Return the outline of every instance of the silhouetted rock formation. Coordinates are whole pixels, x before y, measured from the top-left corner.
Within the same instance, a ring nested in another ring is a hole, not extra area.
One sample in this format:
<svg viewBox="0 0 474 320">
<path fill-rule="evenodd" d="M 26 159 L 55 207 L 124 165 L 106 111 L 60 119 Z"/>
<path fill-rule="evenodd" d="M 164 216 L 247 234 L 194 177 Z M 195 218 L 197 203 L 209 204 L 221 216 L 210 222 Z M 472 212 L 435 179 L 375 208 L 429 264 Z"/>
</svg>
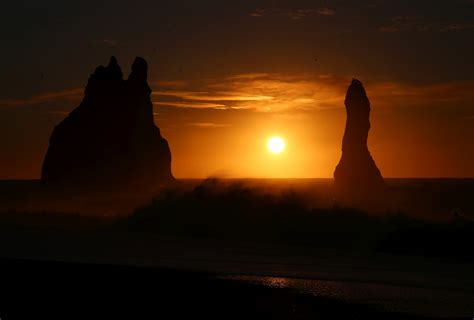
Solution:
<svg viewBox="0 0 474 320">
<path fill-rule="evenodd" d="M 369 117 L 370 115 L 370 103 L 363 86 L 359 80 L 353 79 L 349 87 L 346 95 L 345 102 L 347 117 L 345 131 L 342 144 L 342 156 L 339 163 L 336 168 L 334 174 L 335 182 L 337 190 L 355 196 L 366 196 L 371 194 L 372 192 L 385 189 L 385 184 L 383 178 L 372 157 L 368 149 L 367 142 L 368 134 L 370 127 Z"/>
<path fill-rule="evenodd" d="M 49 146 L 42 168 L 42 182 L 47 184 L 56 183 L 71 185 L 115 186 L 122 185 L 158 186 L 174 180 L 171 171 L 171 153 L 167 142 L 161 135 L 159 129 L 154 123 L 152 102 L 150 98 L 151 90 L 147 83 L 147 62 L 138 56 L 133 63 L 128 80 L 123 79 L 121 69 L 115 57 L 111 57 L 109 65 L 105 67 L 100 65 L 90 77 L 85 90 L 85 95 L 81 104 L 56 126 L 50 139 Z"/>
</svg>

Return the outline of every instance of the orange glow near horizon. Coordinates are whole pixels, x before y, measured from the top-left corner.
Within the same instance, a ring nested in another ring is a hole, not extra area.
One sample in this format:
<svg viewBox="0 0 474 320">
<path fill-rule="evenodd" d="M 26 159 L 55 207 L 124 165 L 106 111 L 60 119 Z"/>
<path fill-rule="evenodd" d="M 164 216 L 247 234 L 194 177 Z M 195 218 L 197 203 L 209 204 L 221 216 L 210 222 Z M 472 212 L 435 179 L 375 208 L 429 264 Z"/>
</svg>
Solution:
<svg viewBox="0 0 474 320">
<path fill-rule="evenodd" d="M 199 91 L 194 88 L 193 94 L 187 94 L 185 88 L 171 93 L 180 95 L 163 103 L 164 98 L 159 94 L 154 95 L 154 101 L 159 101 L 160 105 L 156 107 L 156 121 L 169 141 L 173 156 L 173 172 L 178 178 L 194 177 L 203 178 L 211 176 L 246 178 L 331 178 L 341 155 L 341 145 L 346 119 L 344 99 L 351 78 L 328 76 L 286 76 L 267 74 L 252 74 L 236 76 L 201 83 Z M 375 161 L 385 177 L 434 177 L 463 175 L 454 164 L 450 166 L 448 154 L 440 151 L 450 145 L 435 142 L 434 138 L 439 137 L 437 121 L 425 121 L 428 116 L 424 110 L 437 107 L 440 103 L 437 97 L 440 85 L 428 85 L 415 88 L 399 83 L 364 83 L 371 103 L 371 127 L 368 144 Z M 291 142 L 282 153 L 269 152 L 268 147 L 269 132 L 278 133 L 285 132 L 285 140 Z M 441 103 L 461 105 L 470 98 L 461 95 L 445 95 Z M 445 122 L 444 126 L 453 127 L 449 132 L 468 130 L 468 126 L 458 126 L 453 122 Z M 468 84 L 452 83 L 453 91 L 462 93 Z M 201 100 L 205 96 L 225 97 L 225 100 Z M 211 101 L 220 106 L 203 108 L 203 104 Z M 183 108 L 177 105 L 184 103 L 193 107 Z M 467 164 L 467 159 L 457 159 Z M 405 150 L 404 155 L 396 151 Z M 468 119 L 464 119 L 463 124 L 467 124 Z M 457 145 L 464 142 L 457 140 Z"/>
<path fill-rule="evenodd" d="M 345 91 L 350 82 L 350 77 L 262 74 L 238 74 L 224 78 L 206 79 L 196 83 L 182 81 L 161 83 L 150 81 L 153 91 L 152 100 L 154 104 L 155 121 L 163 136 L 168 141 L 172 154 L 172 173 L 178 178 L 232 177 L 237 178 L 331 178 L 341 155 L 341 145 L 346 119 L 344 104 Z M 470 107 L 470 89 L 474 89 L 474 82 L 429 85 L 414 87 L 402 83 L 364 82 L 371 104 L 371 128 L 368 142 L 370 150 L 384 177 L 453 177 L 474 176 L 467 153 L 460 154 L 458 150 L 469 150 L 470 139 L 457 139 L 472 133 L 472 117 L 469 113 L 457 115 L 453 113 L 440 119 L 431 113 L 447 106 Z M 3 178 L 38 178 L 49 137 L 54 126 L 66 116 L 67 112 L 54 111 L 50 113 L 47 124 L 42 124 L 32 117 L 30 127 L 35 135 L 29 148 L 18 149 L 3 156 Z M 271 134 L 285 139 L 285 150 L 280 153 L 269 152 L 267 147 Z M 74 101 L 66 99 L 71 106 L 78 106 L 80 98 L 74 90 Z M 63 94 L 49 94 L 48 99 L 63 98 Z M 38 98 L 40 104 L 47 102 L 43 95 Z M 440 136 L 440 127 L 445 128 Z M 20 155 L 21 149 L 26 154 Z M 37 132 L 44 130 L 42 135 Z"/>
</svg>

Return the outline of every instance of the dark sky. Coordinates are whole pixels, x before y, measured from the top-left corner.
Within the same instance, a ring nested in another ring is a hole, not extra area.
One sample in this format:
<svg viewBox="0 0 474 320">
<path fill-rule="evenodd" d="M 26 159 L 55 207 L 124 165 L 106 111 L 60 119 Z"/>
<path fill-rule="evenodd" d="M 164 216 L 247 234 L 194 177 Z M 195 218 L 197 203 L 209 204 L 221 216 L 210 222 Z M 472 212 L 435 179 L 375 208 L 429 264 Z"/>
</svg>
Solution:
<svg viewBox="0 0 474 320">
<path fill-rule="evenodd" d="M 135 55 L 145 57 L 149 65 L 149 81 L 154 93 L 156 121 L 169 141 L 173 154 L 173 172 L 179 177 L 202 177 L 213 174 L 246 176 L 329 177 L 338 160 L 344 122 L 343 97 L 351 78 L 355 76 L 365 83 L 373 109 L 369 146 L 384 175 L 395 177 L 474 176 L 473 160 L 474 118 L 474 0 L 387 1 L 383 0 L 337 1 L 255 1 L 91 1 L 78 1 L 13 1 L 2 5 L 0 24 L 2 46 L 0 60 L 0 178 L 37 178 L 49 136 L 54 125 L 78 104 L 88 77 L 97 65 L 106 64 L 111 55 L 116 55 L 126 76 Z M 279 159 L 268 158 L 260 142 L 275 134 L 285 136 L 288 146 L 286 154 Z"/>
</svg>

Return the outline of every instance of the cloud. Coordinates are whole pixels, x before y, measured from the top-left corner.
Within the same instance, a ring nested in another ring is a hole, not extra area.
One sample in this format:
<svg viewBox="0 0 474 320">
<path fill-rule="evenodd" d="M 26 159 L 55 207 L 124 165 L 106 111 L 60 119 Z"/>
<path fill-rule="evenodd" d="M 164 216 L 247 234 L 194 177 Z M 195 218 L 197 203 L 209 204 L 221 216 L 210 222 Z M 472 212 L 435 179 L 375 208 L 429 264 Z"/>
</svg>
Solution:
<svg viewBox="0 0 474 320">
<path fill-rule="evenodd" d="M 163 108 L 170 107 L 178 109 L 209 109 L 225 111 L 245 111 L 264 113 L 277 113 L 284 114 L 304 112 L 316 112 L 333 109 L 344 108 L 344 99 L 346 91 L 352 77 L 344 76 L 304 74 L 283 75 L 276 73 L 239 73 L 223 78 L 207 78 L 195 83 L 181 80 L 150 82 L 155 86 L 166 83 L 180 87 L 153 91 L 152 97 L 153 105 L 157 108 Z M 474 102 L 474 81 L 441 82 L 426 84 L 415 84 L 392 81 L 365 81 L 361 79 L 364 83 L 373 106 L 382 108 L 401 107 L 419 108 L 434 106 L 448 107 L 471 106 Z M 55 103 L 78 101 L 82 98 L 83 88 L 75 88 L 66 90 L 46 93 L 23 99 L 8 99 L 0 100 L 0 108 L 7 108 L 47 104 L 51 106 Z M 64 115 L 69 110 L 57 110 L 49 108 L 46 112 Z M 195 123 L 208 123 L 205 121 L 196 121 Z"/>
<path fill-rule="evenodd" d="M 383 107 L 424 107 L 443 106 L 447 108 L 452 108 L 460 106 L 471 106 L 474 102 L 474 81 L 458 81 L 454 82 L 427 84 L 419 84 L 419 85 L 394 82 L 378 82 L 369 84 L 367 87 L 368 94 L 373 104 Z"/>
<path fill-rule="evenodd" d="M 91 41 L 89 45 L 92 47 L 103 48 L 115 48 L 119 46 L 119 44 L 116 40 L 108 38 L 102 38 L 104 39 L 99 39 Z"/>
<path fill-rule="evenodd" d="M 326 7 L 327 8 L 321 8 L 317 10 L 317 13 L 321 15 L 324 15 L 331 16 L 336 14 L 335 10 L 331 9 Z"/>
<path fill-rule="evenodd" d="M 258 95 L 253 95 L 249 93 L 241 92 L 221 92 L 217 93 L 207 92 L 185 91 L 176 91 L 170 90 L 168 91 L 159 91 L 153 92 L 153 95 L 160 96 L 170 96 L 179 97 L 183 99 L 199 101 L 255 101 L 270 100 L 274 98 L 270 96 Z"/>
<path fill-rule="evenodd" d="M 383 26 L 379 28 L 379 31 L 382 32 L 392 33 L 400 31 L 400 28 L 396 26 L 392 25 L 387 25 L 389 26 Z"/>
<path fill-rule="evenodd" d="M 417 16 L 395 16 L 388 19 L 386 23 L 377 29 L 381 32 L 391 33 L 400 32 L 408 32 L 412 31 L 421 32 L 447 32 L 462 31 L 467 30 L 474 29 L 474 23 L 456 22 L 446 22 L 432 21 L 426 18 Z"/>
<path fill-rule="evenodd" d="M 80 88 L 73 88 L 75 89 L 70 89 L 62 91 L 52 92 L 37 95 L 30 98 L 22 99 L 8 99 L 0 100 L 0 107 L 9 107 L 26 106 L 55 101 L 60 100 L 76 100 L 81 98 L 83 94 L 84 89 Z"/>
<path fill-rule="evenodd" d="M 391 33 L 395 32 L 408 31 L 427 31 L 432 29 L 431 24 L 427 23 L 423 18 L 415 16 L 394 16 L 389 18 L 386 24 L 380 27 L 378 31 Z"/>
<path fill-rule="evenodd" d="M 150 84 L 152 85 L 161 87 L 174 88 L 178 88 L 185 87 L 188 83 L 187 81 L 179 80 L 169 80 L 167 81 L 155 81 Z"/>
<path fill-rule="evenodd" d="M 248 14 L 249 16 L 254 17 L 261 17 L 265 14 L 265 10 L 261 9 L 256 9 L 256 10 L 249 13 Z"/>
<path fill-rule="evenodd" d="M 243 74 L 238 74 L 226 77 L 225 79 L 227 80 L 231 80 L 248 79 L 253 79 L 265 77 L 271 75 L 267 73 L 241 73 Z"/>
<path fill-rule="evenodd" d="M 474 29 L 474 23 L 455 23 L 453 24 L 446 25 L 442 27 L 441 27 L 440 31 L 460 31 L 465 30 Z"/>
<path fill-rule="evenodd" d="M 257 18 L 265 16 L 277 16 L 284 17 L 288 18 L 292 20 L 298 20 L 303 19 L 308 17 L 312 17 L 320 15 L 321 16 L 332 16 L 336 14 L 336 10 L 326 7 L 322 7 L 318 8 L 306 8 L 294 9 L 278 8 L 266 9 L 262 8 L 256 9 L 247 14 L 251 17 Z"/>
<path fill-rule="evenodd" d="M 117 45 L 117 41 L 110 39 L 104 39 L 101 41 L 104 45 L 112 47 L 116 47 Z"/>
<path fill-rule="evenodd" d="M 169 106 L 179 108 L 208 109 L 233 111 L 247 111 L 263 113 L 272 113 L 286 115 L 337 109 L 343 109 L 346 90 L 352 79 L 350 76 L 321 75 L 307 74 L 285 75 L 275 73 L 243 73 L 229 76 L 224 78 L 204 79 L 200 82 L 181 89 L 155 92 L 153 96 L 154 104 L 158 106 Z M 411 108 L 438 107 L 465 107 L 474 103 L 474 81 L 441 82 L 428 84 L 417 84 L 383 80 L 373 81 L 362 79 L 372 104 L 376 108 L 392 108 L 407 107 Z"/>
<path fill-rule="evenodd" d="M 202 122 L 198 123 L 190 123 L 187 125 L 200 128 L 206 128 L 211 129 L 218 128 L 229 127 L 232 125 L 228 124 L 224 124 L 205 122 Z"/>
<path fill-rule="evenodd" d="M 160 106 L 168 106 L 184 108 L 195 108 L 199 109 L 206 108 L 225 108 L 226 106 L 222 104 L 210 103 L 194 102 L 185 102 L 169 101 L 166 101 L 162 102 L 153 102 L 153 105 Z"/>
<path fill-rule="evenodd" d="M 160 90 L 153 92 L 154 105 L 196 108 L 210 108 L 226 110 L 251 110 L 261 112 L 279 112 L 287 110 L 309 110 L 336 108 L 343 108 L 343 96 L 350 77 L 344 78 L 325 75 L 324 76 L 304 75 L 291 76 L 278 74 L 260 73 L 241 73 L 224 78 L 204 79 L 199 83 L 177 90 Z"/>
</svg>

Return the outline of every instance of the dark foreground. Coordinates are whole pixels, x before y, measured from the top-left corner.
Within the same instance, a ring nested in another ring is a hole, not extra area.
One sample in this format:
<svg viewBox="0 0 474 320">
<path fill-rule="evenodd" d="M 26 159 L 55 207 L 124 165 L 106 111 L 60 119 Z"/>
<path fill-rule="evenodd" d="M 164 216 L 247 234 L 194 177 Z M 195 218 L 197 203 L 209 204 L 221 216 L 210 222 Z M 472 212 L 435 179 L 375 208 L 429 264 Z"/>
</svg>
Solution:
<svg viewBox="0 0 474 320">
<path fill-rule="evenodd" d="M 383 312 L 366 306 L 355 305 L 329 298 L 324 298 L 293 292 L 287 289 L 273 288 L 250 283 L 229 280 L 217 279 L 215 274 L 190 272 L 158 268 L 43 261 L 8 259 L 0 259 L 1 271 L 0 277 L 1 287 L 0 319 L 48 319 L 55 318 L 70 319 L 74 318 L 89 319 L 96 318 L 111 319 L 115 318 L 142 319 L 146 318 L 177 319 L 201 318 L 206 319 L 326 319 L 330 318 L 349 319 L 418 319 L 417 317 L 401 314 Z"/>
<path fill-rule="evenodd" d="M 0 301 L 0 319 L 45 318 L 129 318 L 282 319 L 330 318 L 369 319 L 409 318 L 413 315 L 443 317 L 472 317 L 474 296 L 474 254 L 471 246 L 474 241 L 474 209 L 471 198 L 474 180 L 433 181 L 417 180 L 390 181 L 391 192 L 385 207 L 364 210 L 341 206 L 331 195 L 331 181 L 219 181 L 211 179 L 204 181 L 183 181 L 175 188 L 165 189 L 155 194 L 128 192 L 122 194 L 49 189 L 30 182 L 0 182 Z"/>
</svg>

